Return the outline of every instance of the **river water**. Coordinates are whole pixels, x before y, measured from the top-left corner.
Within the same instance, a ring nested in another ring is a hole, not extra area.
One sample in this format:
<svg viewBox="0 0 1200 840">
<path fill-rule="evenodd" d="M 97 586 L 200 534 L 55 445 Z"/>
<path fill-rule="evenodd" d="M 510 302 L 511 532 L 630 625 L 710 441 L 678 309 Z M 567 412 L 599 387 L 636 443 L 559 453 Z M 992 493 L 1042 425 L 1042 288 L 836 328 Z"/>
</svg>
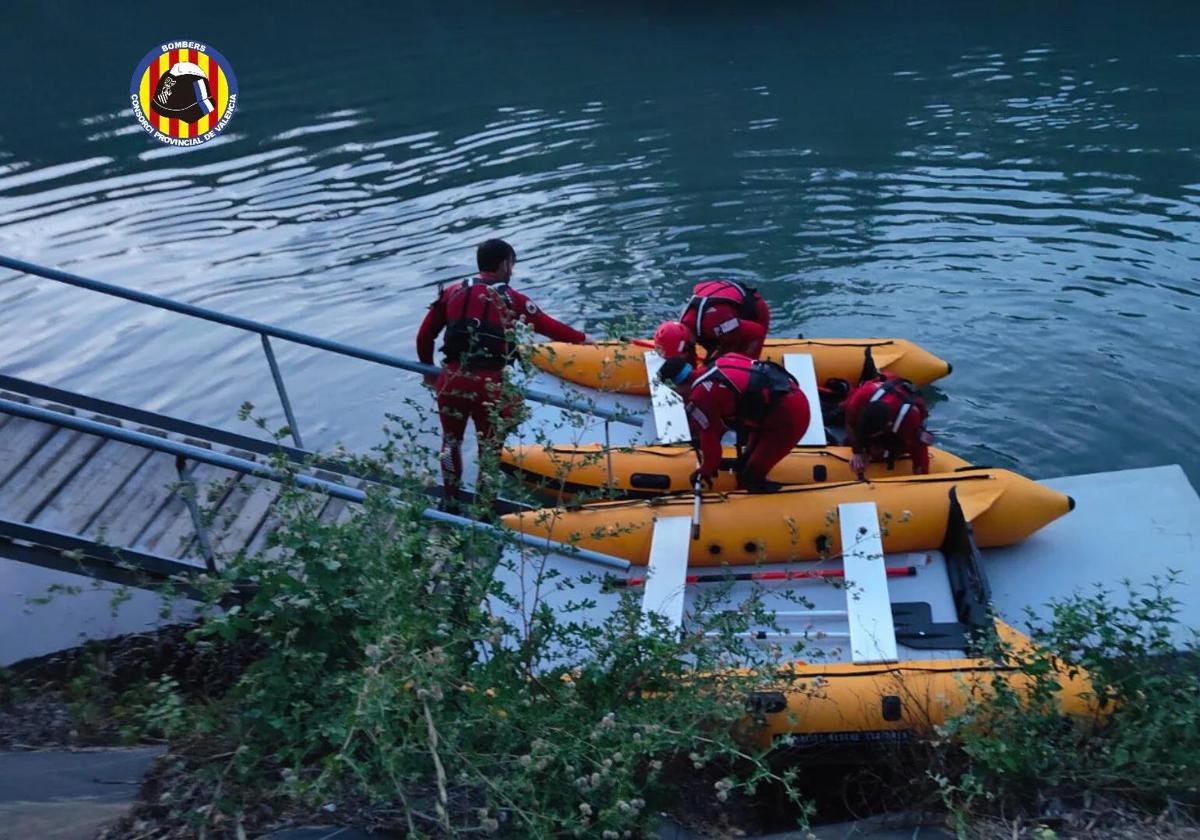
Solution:
<svg viewBox="0 0 1200 840">
<path fill-rule="evenodd" d="M 0 253 L 373 349 L 412 356 L 414 334 L 433 292 L 411 287 L 470 270 L 477 241 L 503 235 L 521 252 L 516 283 L 558 316 L 597 335 L 616 319 L 648 326 L 674 313 L 696 279 L 729 276 L 755 283 L 772 303 L 776 335 L 908 337 L 954 363 L 931 422 L 943 446 L 969 459 L 1042 477 L 1177 462 L 1199 480 L 1196 307 L 1200 306 L 1200 3 L 761 3 L 748 10 L 720 3 L 288 4 L 121 5 L 61 3 L 9 5 L 0 41 L 7 69 L 0 134 Z M 276 418 L 280 412 L 256 336 L 9 272 L 0 273 L 0 371 L 237 430 L 236 408 L 246 399 Z M 205 39 L 231 62 L 240 86 L 238 113 L 218 141 L 181 152 L 142 134 L 128 108 L 128 80 L 141 57 L 158 42 Z M 414 376 L 281 343 L 276 346 L 308 445 L 371 444 L 388 412 L 418 392 Z"/>
</svg>

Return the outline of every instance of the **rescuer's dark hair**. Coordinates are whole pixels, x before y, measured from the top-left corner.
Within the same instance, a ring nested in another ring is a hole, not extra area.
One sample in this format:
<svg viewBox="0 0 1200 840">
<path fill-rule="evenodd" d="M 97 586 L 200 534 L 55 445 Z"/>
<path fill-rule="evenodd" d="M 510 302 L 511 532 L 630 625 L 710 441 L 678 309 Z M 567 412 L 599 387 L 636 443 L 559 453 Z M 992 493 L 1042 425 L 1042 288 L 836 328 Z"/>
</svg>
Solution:
<svg viewBox="0 0 1200 840">
<path fill-rule="evenodd" d="M 494 272 L 498 270 L 504 261 L 511 258 L 515 261 L 516 253 L 512 246 L 504 240 L 498 239 L 489 239 L 479 245 L 477 251 L 477 261 L 478 269 L 482 272 Z"/>
</svg>

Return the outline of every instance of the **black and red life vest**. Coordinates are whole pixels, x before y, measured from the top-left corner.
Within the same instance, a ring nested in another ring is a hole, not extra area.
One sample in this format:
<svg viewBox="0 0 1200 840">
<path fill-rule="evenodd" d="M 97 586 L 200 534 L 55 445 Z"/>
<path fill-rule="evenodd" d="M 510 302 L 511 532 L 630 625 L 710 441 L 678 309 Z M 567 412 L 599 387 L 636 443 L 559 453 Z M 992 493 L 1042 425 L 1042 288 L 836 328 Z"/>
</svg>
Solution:
<svg viewBox="0 0 1200 840">
<path fill-rule="evenodd" d="M 883 381 L 881 385 L 871 394 L 868 403 L 883 402 L 888 406 L 889 416 L 893 416 L 894 410 L 894 419 L 890 425 L 890 434 L 898 434 L 909 412 L 915 407 L 924 415 L 924 401 L 910 380 L 899 378 L 890 378 Z"/>
<path fill-rule="evenodd" d="M 479 278 L 470 278 L 446 293 L 443 299 L 447 323 L 443 348 L 446 361 L 459 363 L 481 369 L 499 370 L 515 359 L 515 349 L 507 339 L 507 325 L 511 320 L 512 305 L 507 283 L 490 283 Z"/>
<path fill-rule="evenodd" d="M 863 406 L 855 432 L 856 446 L 865 448 L 874 446 L 885 450 L 888 468 L 893 469 L 897 452 L 903 452 L 907 448 L 901 436 L 901 431 L 910 412 L 916 410 L 921 420 L 920 435 L 925 436 L 924 425 L 928 412 L 923 398 L 910 380 L 894 377 L 883 380 L 867 400 L 867 405 Z M 888 424 L 881 430 L 869 435 L 867 427 L 867 407 L 874 403 L 882 403 L 887 409 Z"/>
<path fill-rule="evenodd" d="M 728 306 L 735 310 L 737 319 L 755 320 L 756 314 L 756 306 L 757 290 L 731 280 L 708 280 L 696 284 L 691 297 L 681 312 L 679 319 L 681 322 L 689 312 L 694 311 L 697 334 L 703 328 L 704 316 L 709 309 L 715 306 Z"/>
<path fill-rule="evenodd" d="M 734 357 L 722 356 L 714 361 L 692 384 L 693 390 L 706 381 L 723 384 L 733 390 L 737 396 L 736 403 L 736 417 L 722 418 L 728 428 L 744 425 L 760 426 L 779 401 L 798 387 L 797 382 L 785 368 L 773 362 L 748 359 L 740 356 Z"/>
</svg>

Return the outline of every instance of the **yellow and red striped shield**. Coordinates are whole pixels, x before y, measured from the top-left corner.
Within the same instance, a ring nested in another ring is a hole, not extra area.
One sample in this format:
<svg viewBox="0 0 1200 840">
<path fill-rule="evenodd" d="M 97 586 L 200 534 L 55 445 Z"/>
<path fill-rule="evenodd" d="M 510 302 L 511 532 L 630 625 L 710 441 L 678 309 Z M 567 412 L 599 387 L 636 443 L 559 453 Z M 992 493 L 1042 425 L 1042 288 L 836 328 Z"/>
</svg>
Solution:
<svg viewBox="0 0 1200 840">
<path fill-rule="evenodd" d="M 134 76 L 132 94 L 136 95 L 136 108 L 140 109 L 139 122 L 143 127 L 156 133 L 163 142 L 193 138 L 211 139 L 223 126 L 222 120 L 231 110 L 231 100 L 236 101 L 236 81 L 228 64 L 220 54 L 206 45 L 188 41 L 193 47 L 165 49 L 176 44 L 160 46 L 147 54 Z M 190 64 L 200 68 L 207 87 L 199 86 L 207 96 L 204 112 L 192 121 L 184 118 L 165 116 L 153 107 L 152 98 L 159 87 L 159 80 L 179 64 Z"/>
</svg>

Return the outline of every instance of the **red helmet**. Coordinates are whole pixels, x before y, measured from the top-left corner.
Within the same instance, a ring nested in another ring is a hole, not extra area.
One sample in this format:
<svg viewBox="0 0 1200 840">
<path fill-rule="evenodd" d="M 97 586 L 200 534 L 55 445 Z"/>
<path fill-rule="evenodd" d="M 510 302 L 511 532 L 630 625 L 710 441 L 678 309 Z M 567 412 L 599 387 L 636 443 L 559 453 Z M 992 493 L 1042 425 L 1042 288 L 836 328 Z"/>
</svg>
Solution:
<svg viewBox="0 0 1200 840">
<path fill-rule="evenodd" d="M 665 360 L 677 357 L 689 357 L 694 355 L 696 338 L 690 329 L 682 323 L 677 321 L 668 321 L 662 323 L 657 329 L 654 335 L 654 341 L 656 349 Z"/>
</svg>

